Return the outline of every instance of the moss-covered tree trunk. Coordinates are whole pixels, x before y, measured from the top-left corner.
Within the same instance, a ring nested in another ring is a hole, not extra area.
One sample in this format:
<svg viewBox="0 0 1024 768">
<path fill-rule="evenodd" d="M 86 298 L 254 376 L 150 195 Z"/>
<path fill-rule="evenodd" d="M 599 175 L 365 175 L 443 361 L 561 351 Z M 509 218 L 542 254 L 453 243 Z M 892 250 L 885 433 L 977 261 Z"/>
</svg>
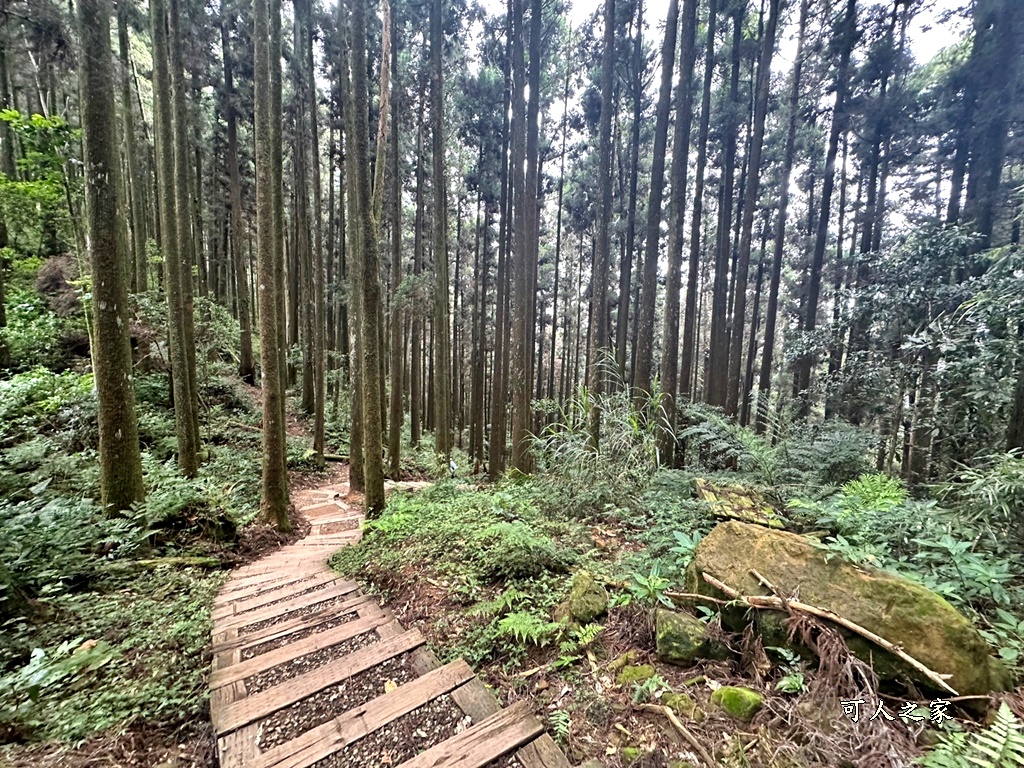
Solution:
<svg viewBox="0 0 1024 768">
<path fill-rule="evenodd" d="M 239 376 L 247 383 L 255 384 L 255 367 L 252 344 L 252 332 L 249 301 L 249 287 L 247 262 L 243 242 L 241 181 L 240 175 L 237 130 L 236 98 L 233 73 L 233 57 L 231 48 L 228 19 L 223 17 L 221 32 L 222 52 L 226 101 L 227 163 L 229 176 L 230 238 L 234 272 L 234 286 L 236 307 L 240 328 Z"/>
<path fill-rule="evenodd" d="M 128 319 L 128 294 L 125 273 L 126 262 L 118 205 L 118 166 L 114 120 L 114 85 L 109 21 L 111 11 L 109 0 L 81 0 L 77 7 L 83 54 L 80 67 L 86 204 L 89 234 L 89 253 L 92 278 L 92 306 L 95 331 L 93 353 L 95 380 L 98 393 L 98 411 L 101 495 L 103 504 L 108 513 L 116 514 L 144 498 L 144 491 L 132 379 L 132 364 Z"/>
<path fill-rule="evenodd" d="M 288 497 L 285 467 L 285 437 L 280 347 L 278 289 L 277 273 L 282 256 L 279 232 L 276 227 L 275 200 L 280 179 L 275 167 L 273 122 L 280 119 L 279 113 L 273 113 L 272 69 L 280 66 L 280 58 L 272 58 L 270 21 L 272 0 L 255 0 L 253 40 L 254 50 L 254 112 L 255 126 L 257 258 L 261 352 L 261 373 L 263 400 L 263 444 L 261 512 L 282 530 L 290 530 L 291 526 L 287 515 Z"/>
<path fill-rule="evenodd" d="M 134 112 L 130 84 L 131 68 L 128 27 L 128 4 L 123 0 L 118 4 L 118 26 L 119 54 L 122 70 L 120 74 L 121 90 L 121 111 L 125 136 L 125 153 L 127 162 L 128 182 L 125 187 L 129 192 L 128 207 L 131 225 L 130 252 L 133 267 L 130 271 L 133 275 L 132 283 L 135 291 L 144 292 L 148 289 L 148 269 L 146 251 L 146 234 L 145 213 L 142 201 L 142 177 L 139 165 Z"/>
<path fill-rule="evenodd" d="M 185 348 L 184 305 L 182 283 L 183 272 L 176 233 L 177 207 L 175 188 L 174 139 L 166 5 L 163 0 L 151 0 L 150 6 L 153 49 L 154 108 L 160 229 L 164 264 L 164 284 L 168 305 L 169 346 L 179 466 L 185 476 L 194 476 L 198 468 L 198 447 L 192 419 L 188 360 Z"/>
</svg>

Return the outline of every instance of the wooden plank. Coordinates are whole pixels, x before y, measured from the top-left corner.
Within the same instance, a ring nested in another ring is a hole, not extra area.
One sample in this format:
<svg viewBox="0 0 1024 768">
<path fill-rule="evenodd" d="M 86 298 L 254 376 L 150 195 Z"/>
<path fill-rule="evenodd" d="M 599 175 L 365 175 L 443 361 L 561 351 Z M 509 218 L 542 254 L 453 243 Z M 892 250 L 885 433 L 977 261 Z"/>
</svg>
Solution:
<svg viewBox="0 0 1024 768">
<path fill-rule="evenodd" d="M 228 598 L 233 592 L 255 588 L 267 588 L 275 584 L 282 585 L 291 581 L 306 578 L 317 571 L 311 569 L 307 572 L 300 572 L 294 571 L 286 573 L 275 572 L 263 574 L 240 575 L 240 571 L 235 571 L 231 579 L 224 585 L 219 593 L 218 597 Z"/>
<path fill-rule="evenodd" d="M 329 500 L 327 501 L 320 501 L 308 506 L 299 507 L 299 511 L 306 513 L 307 517 L 317 516 L 318 513 L 331 513 L 343 508 L 334 501 Z"/>
<path fill-rule="evenodd" d="M 302 609 L 308 608 L 355 592 L 358 586 L 355 582 L 341 582 L 335 586 L 289 599 L 277 604 L 265 606 L 256 610 L 223 619 L 217 623 L 217 629 L 224 630 L 230 628 L 236 628 L 240 629 L 251 624 L 255 624 L 268 619 L 275 618 Z"/>
<path fill-rule="evenodd" d="M 295 582 L 272 589 L 259 592 L 246 598 L 213 608 L 212 618 L 215 622 L 219 619 L 243 613 L 263 606 L 268 603 L 299 594 L 324 584 L 329 584 L 340 579 L 338 575 L 329 571 L 317 575 L 308 580 Z"/>
<path fill-rule="evenodd" d="M 345 641 L 376 628 L 380 624 L 386 622 L 387 618 L 381 614 L 348 622 L 332 629 L 315 634 L 288 645 L 283 646 L 243 661 L 237 660 L 230 666 L 215 670 L 211 675 L 209 685 L 213 690 L 236 681 L 240 681 L 252 675 L 309 654 Z"/>
<path fill-rule="evenodd" d="M 219 736 L 269 715 L 276 711 L 403 653 L 424 644 L 425 640 L 420 631 L 414 630 L 388 640 L 375 643 L 352 654 L 272 688 L 234 703 L 217 712 L 211 711 L 211 719 Z"/>
<path fill-rule="evenodd" d="M 259 758 L 260 752 L 257 745 L 257 739 L 259 731 L 258 725 L 254 724 L 240 729 L 217 740 L 220 763 L 220 768 L 246 768 Z"/>
<path fill-rule="evenodd" d="M 220 641 L 215 637 L 213 648 L 214 653 L 235 648 L 242 650 L 258 645 L 267 640 L 276 639 L 317 624 L 341 614 L 356 611 L 360 616 L 373 615 L 379 610 L 371 596 L 360 595 L 335 606 L 263 628 L 255 632 Z"/>
<path fill-rule="evenodd" d="M 222 592 L 217 595 L 214 601 L 214 606 L 219 607 L 235 601 L 244 600 L 266 591 L 278 590 L 316 577 L 329 571 L 325 569 L 311 574 L 297 574 L 267 583 L 257 583 Z"/>
<path fill-rule="evenodd" d="M 233 703 L 241 700 L 246 697 L 246 691 L 243 682 L 239 682 L 211 691 L 210 700 L 211 720 L 219 716 L 219 713 L 225 710 Z"/>
<path fill-rule="evenodd" d="M 556 744 L 549 734 L 545 733 L 516 752 L 516 758 L 523 768 L 571 768 L 571 765 L 562 751 Z"/>
<path fill-rule="evenodd" d="M 402 763 L 398 768 L 481 768 L 534 738 L 543 732 L 543 727 L 531 712 L 528 703 L 521 701 L 496 713 L 470 728 Z"/>
<path fill-rule="evenodd" d="M 424 704 L 452 690 L 474 675 L 472 670 L 465 661 L 459 659 L 377 698 L 264 753 L 253 768 L 305 768 L 353 743 Z"/>
</svg>

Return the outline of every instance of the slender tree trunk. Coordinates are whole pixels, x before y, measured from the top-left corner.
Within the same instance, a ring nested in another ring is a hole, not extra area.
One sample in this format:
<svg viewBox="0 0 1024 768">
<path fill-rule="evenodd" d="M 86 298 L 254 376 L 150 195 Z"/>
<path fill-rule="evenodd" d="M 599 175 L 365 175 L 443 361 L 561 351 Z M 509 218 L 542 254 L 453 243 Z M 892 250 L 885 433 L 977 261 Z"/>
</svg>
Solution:
<svg viewBox="0 0 1024 768">
<path fill-rule="evenodd" d="M 740 401 L 742 356 L 746 307 L 746 296 L 753 231 L 754 216 L 757 205 L 761 172 L 761 161 L 770 88 L 770 78 L 780 11 L 780 0 L 770 0 L 768 20 L 762 38 L 756 85 L 756 94 L 745 187 L 739 250 L 734 285 L 733 317 L 730 341 L 729 368 L 727 379 L 728 388 L 726 410 L 729 415 L 736 415 Z"/>
<path fill-rule="evenodd" d="M 649 203 L 648 207 L 641 296 L 638 308 L 638 338 L 636 364 L 634 371 L 634 399 L 638 405 L 652 392 L 652 361 L 655 330 L 655 309 L 658 287 L 657 279 L 665 163 L 678 19 L 678 0 L 670 0 L 666 21 L 666 30 L 662 53 L 662 77 L 656 116 Z"/>
<path fill-rule="evenodd" d="M 818 217 L 816 235 L 809 276 L 803 333 L 812 333 L 816 327 L 822 270 L 829 229 L 831 207 L 839 140 L 845 130 L 847 120 L 846 109 L 846 98 L 849 87 L 849 63 L 856 35 L 856 0 L 848 0 L 845 16 L 840 29 L 840 56 L 835 79 L 836 93 L 828 144 L 821 196 L 821 209 Z M 816 354 L 806 354 L 798 361 L 796 370 L 797 386 L 800 392 L 798 415 L 804 418 L 809 414 L 811 376 L 816 360 Z"/>
<path fill-rule="evenodd" d="M 726 407 L 728 380 L 729 330 L 727 319 L 731 246 L 731 235 L 738 126 L 737 121 L 740 111 L 739 91 L 740 53 L 743 32 L 742 25 L 744 7 L 740 6 L 734 11 L 729 105 L 724 128 L 722 162 L 723 181 L 720 189 L 716 254 L 712 300 L 709 365 L 707 370 L 705 399 L 712 405 Z"/>
<path fill-rule="evenodd" d="M 799 119 L 799 105 L 809 0 L 801 0 L 796 56 L 791 79 L 787 110 L 788 127 L 779 187 L 779 200 L 776 221 L 768 299 L 766 310 L 763 353 L 759 376 L 755 421 L 755 429 L 759 434 L 763 433 L 767 419 L 771 386 L 779 295 L 789 198 L 790 179 L 796 152 L 796 138 Z"/>
<path fill-rule="evenodd" d="M 434 199 L 433 222 L 433 247 L 435 282 L 433 329 L 435 342 L 434 369 L 434 419 L 436 453 L 444 457 L 445 463 L 449 460 L 452 447 L 451 421 L 450 328 L 448 309 L 449 298 L 446 183 L 444 151 L 443 82 L 442 57 L 444 0 L 433 0 L 431 15 L 431 125 L 433 152 L 433 185 Z"/>
<path fill-rule="evenodd" d="M 636 215 L 638 191 L 640 128 L 644 95 L 642 81 L 644 65 L 642 36 L 643 14 L 643 0 L 636 0 L 635 13 L 635 35 L 633 40 L 632 79 L 631 85 L 633 105 L 632 123 L 630 127 L 628 200 L 627 204 L 625 241 L 621 254 L 618 305 L 616 329 L 615 355 L 618 377 L 628 386 L 634 377 L 626 369 L 630 301 L 636 229 Z"/>
<path fill-rule="evenodd" d="M 391 228 L 392 306 L 390 343 L 390 377 L 391 383 L 388 456 L 390 461 L 389 474 L 392 480 L 399 480 L 401 472 L 401 433 L 404 413 L 402 399 L 403 364 L 402 331 L 404 324 L 404 313 L 399 305 L 398 291 L 402 278 L 402 206 L 401 199 L 402 185 L 399 156 L 399 101 L 400 90 L 398 60 L 398 20 L 396 16 L 396 0 L 390 0 L 391 14 L 391 103 L 391 122 L 390 129 L 391 151 Z"/>
<path fill-rule="evenodd" d="M 413 275 L 418 278 L 421 273 L 424 259 L 425 219 L 425 168 L 424 127 L 423 122 L 425 93 L 422 77 L 418 104 L 420 105 L 417 118 L 416 204 L 414 243 L 414 254 Z M 418 307 L 414 314 L 411 335 L 410 427 L 411 433 L 411 445 L 416 448 L 420 439 L 422 416 L 423 382 L 422 371 L 423 327 L 424 323 L 421 311 Z"/>
<path fill-rule="evenodd" d="M 227 154 L 230 194 L 230 226 L 235 284 L 234 291 L 240 328 L 240 346 L 239 375 L 245 383 L 255 384 L 255 367 L 252 345 L 252 332 L 250 318 L 248 278 L 246 260 L 243 245 L 241 178 L 240 179 L 237 127 L 236 98 L 233 76 L 233 59 L 229 37 L 228 21 L 225 17 L 221 28 L 225 91 L 226 91 Z"/>
<path fill-rule="evenodd" d="M 685 299 L 684 322 L 680 368 L 680 401 L 690 402 L 693 392 L 692 382 L 697 372 L 697 344 L 696 329 L 698 317 L 698 282 L 701 249 L 700 236 L 703 214 L 703 204 L 713 78 L 715 41 L 718 0 L 709 0 L 704 66 L 704 79 L 702 89 L 701 118 L 699 123 L 693 201 L 688 259 L 687 287 Z"/>
<path fill-rule="evenodd" d="M 100 480 L 102 503 L 107 513 L 116 515 L 145 498 L 132 381 L 132 361 L 128 320 L 127 262 L 118 207 L 118 170 L 114 118 L 114 83 L 109 21 L 111 11 L 109 0 L 79 0 L 78 19 L 82 46 L 89 54 L 82 57 L 80 70 L 82 103 L 83 154 L 92 282 L 92 306 L 95 331 L 93 354 L 98 401 Z"/>
<path fill-rule="evenodd" d="M 680 53 L 680 72 L 676 90 L 675 119 L 672 154 L 668 252 L 668 267 L 663 337 L 662 384 L 666 429 L 661 442 L 662 459 L 670 467 L 674 461 L 676 412 L 676 401 L 679 385 L 679 326 L 682 256 L 684 241 L 687 176 L 692 117 L 693 87 L 693 72 L 696 54 L 695 38 L 698 0 L 684 0 Z"/>
<path fill-rule="evenodd" d="M 277 294 L 279 286 L 276 274 L 281 259 L 280 240 L 275 225 L 275 187 L 279 178 L 273 148 L 273 122 L 280 119 L 279 113 L 273 113 L 273 69 L 279 68 L 280 58 L 273 58 L 274 46 L 271 39 L 272 14 L 280 12 L 279 4 L 274 0 L 254 0 L 254 124 L 256 175 L 256 227 L 260 339 L 261 343 L 261 380 L 263 396 L 263 450 L 261 512 L 282 530 L 289 530 L 287 476 L 285 472 L 286 453 L 282 379 L 280 368 L 281 360 L 279 353 L 280 337 L 278 327 L 280 316 Z"/>
<path fill-rule="evenodd" d="M 163 0 L 151 0 L 150 6 L 153 44 L 154 109 L 156 127 L 156 153 L 159 164 L 157 177 L 160 187 L 160 220 L 163 233 L 164 281 L 168 304 L 169 349 L 170 355 L 179 467 L 187 477 L 194 476 L 198 469 L 198 451 L 193 424 L 184 323 L 185 304 L 183 297 L 182 277 L 183 273 L 177 237 L 168 234 L 176 230 L 177 210 L 174 177 L 175 173 L 173 115 L 166 6 Z"/>
<path fill-rule="evenodd" d="M 610 247 L 610 221 L 612 209 L 611 184 L 603 183 L 600 187 L 597 215 L 597 239 L 591 281 L 591 328 L 587 374 L 591 405 L 588 425 L 592 444 L 596 450 L 600 445 L 601 413 L 598 399 L 605 390 L 605 375 L 603 369 L 608 352 L 608 282 Z M 612 92 L 614 61 L 615 0 L 604 0 L 604 37 L 601 70 L 601 101 L 602 107 L 599 126 L 599 179 L 606 180 L 610 178 L 612 145 L 611 140 Z"/>
<path fill-rule="evenodd" d="M 133 287 L 136 292 L 145 292 L 148 288 L 148 269 L 146 251 L 146 237 L 145 214 L 142 202 L 142 182 L 138 159 L 138 149 L 135 131 L 135 123 L 130 79 L 131 73 L 128 27 L 128 6 L 126 2 L 118 2 L 118 26 L 119 54 L 122 68 L 121 77 L 121 103 L 128 176 L 128 183 L 126 187 L 130 193 L 128 203 L 129 216 L 131 224 L 130 253 L 132 259 Z"/>
<path fill-rule="evenodd" d="M 353 126 L 352 159 L 356 183 L 354 191 L 358 201 L 359 244 L 362 297 L 361 314 L 362 356 L 362 398 L 364 490 L 364 505 L 368 516 L 375 517 L 383 510 L 384 498 L 382 439 L 380 424 L 382 382 L 379 377 L 381 348 L 378 321 L 378 306 L 381 300 L 376 224 L 373 217 L 371 184 L 369 172 L 369 143 L 366 32 L 366 10 L 362 2 L 356 0 L 351 4 L 352 32 L 351 39 L 352 107 L 349 123 Z"/>
</svg>

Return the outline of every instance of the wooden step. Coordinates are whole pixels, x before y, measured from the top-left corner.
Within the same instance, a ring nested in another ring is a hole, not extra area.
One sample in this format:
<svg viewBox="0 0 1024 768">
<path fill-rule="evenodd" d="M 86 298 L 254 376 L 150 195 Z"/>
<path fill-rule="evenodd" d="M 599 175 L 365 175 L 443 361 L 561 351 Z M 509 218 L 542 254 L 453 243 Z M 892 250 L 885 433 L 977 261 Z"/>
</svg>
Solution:
<svg viewBox="0 0 1024 768">
<path fill-rule="evenodd" d="M 343 714 L 331 721 L 308 731 L 295 739 L 267 751 L 253 764 L 254 768 L 306 768 L 381 728 L 390 722 L 451 691 L 472 678 L 474 673 L 465 661 L 459 659 Z"/>
<path fill-rule="evenodd" d="M 468 729 L 400 764 L 399 768 L 480 768 L 512 751 L 516 748 L 543 733 L 543 725 L 532 715 L 528 703 L 521 701 L 503 709 Z"/>
<path fill-rule="evenodd" d="M 268 590 L 264 590 L 248 597 L 216 607 L 211 615 L 215 623 L 220 619 L 247 612 L 284 598 L 296 596 L 313 588 L 339 580 L 339 575 L 329 572 L 324 572 L 308 580 L 293 582 L 283 586 Z"/>
<path fill-rule="evenodd" d="M 346 623 L 332 629 L 321 632 L 292 643 L 214 671 L 211 675 L 209 685 L 214 690 L 301 657 L 335 645 L 372 630 L 386 622 L 390 619 L 382 613 Z"/>
<path fill-rule="evenodd" d="M 241 629 L 247 626 L 284 615 L 354 593 L 358 585 L 354 582 L 340 582 L 328 588 L 314 592 L 297 596 L 279 603 L 268 605 L 253 611 L 233 616 L 225 617 L 218 622 L 218 629 L 236 628 Z"/>
<path fill-rule="evenodd" d="M 223 735 L 242 726 L 268 716 L 274 712 L 403 653 L 424 644 L 425 640 L 419 630 L 413 630 L 388 640 L 383 640 L 310 672 L 292 679 L 280 685 L 228 705 L 217 712 L 210 712 L 217 735 Z"/>
<path fill-rule="evenodd" d="M 222 630 L 218 627 L 213 646 L 213 653 L 218 653 L 235 649 L 242 650 L 259 645 L 268 640 L 277 639 L 343 614 L 355 611 L 362 617 L 381 611 L 371 596 L 359 595 L 338 605 L 316 612 L 271 625 L 254 632 L 239 636 L 235 627 Z M 217 638 L 232 630 L 236 637 L 222 640 Z"/>
</svg>

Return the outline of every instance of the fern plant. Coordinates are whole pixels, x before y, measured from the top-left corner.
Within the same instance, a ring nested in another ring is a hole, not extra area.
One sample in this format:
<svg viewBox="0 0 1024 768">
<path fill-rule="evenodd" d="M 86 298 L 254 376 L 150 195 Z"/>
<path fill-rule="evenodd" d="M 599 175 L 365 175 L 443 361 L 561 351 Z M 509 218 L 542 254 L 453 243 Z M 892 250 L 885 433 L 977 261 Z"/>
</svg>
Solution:
<svg viewBox="0 0 1024 768">
<path fill-rule="evenodd" d="M 546 621 L 534 614 L 523 611 L 519 611 L 507 615 L 498 622 L 497 633 L 499 637 L 511 638 L 522 645 L 534 645 L 540 647 L 547 646 L 562 628 L 561 623 Z"/>
<path fill-rule="evenodd" d="M 997 711 L 994 722 L 986 728 L 973 734 L 953 733 L 945 736 L 939 746 L 917 760 L 917 764 L 926 768 L 1016 768 L 1024 765 L 1024 728 L 1004 701 Z"/>
</svg>

